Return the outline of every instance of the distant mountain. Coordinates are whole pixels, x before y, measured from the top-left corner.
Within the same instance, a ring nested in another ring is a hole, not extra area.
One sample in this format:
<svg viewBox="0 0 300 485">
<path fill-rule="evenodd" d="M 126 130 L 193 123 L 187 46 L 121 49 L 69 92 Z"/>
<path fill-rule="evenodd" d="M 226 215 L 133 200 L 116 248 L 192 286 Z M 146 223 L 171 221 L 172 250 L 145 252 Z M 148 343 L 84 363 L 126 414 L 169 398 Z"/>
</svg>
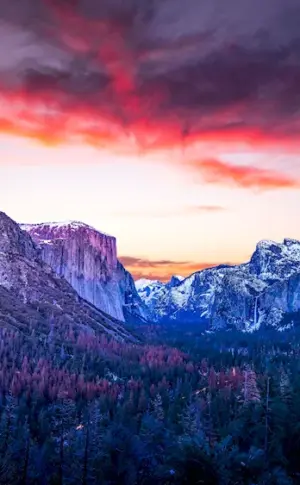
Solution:
<svg viewBox="0 0 300 485">
<path fill-rule="evenodd" d="M 29 335 L 48 335 L 54 326 L 62 339 L 67 332 L 84 333 L 97 335 L 104 333 L 120 340 L 135 341 L 132 335 L 126 330 L 121 322 L 96 308 L 79 297 L 70 284 L 62 277 L 57 275 L 48 264 L 43 261 L 41 251 L 36 245 L 29 234 L 21 229 L 19 225 L 2 212 L 0 212 L 0 325 L 17 330 Z"/>
<path fill-rule="evenodd" d="M 151 306 L 151 301 L 155 293 L 160 294 L 164 293 L 165 294 L 172 288 L 179 286 L 184 279 L 184 277 L 175 275 L 174 274 L 168 282 L 164 283 L 158 280 L 154 280 L 143 278 L 136 281 L 135 284 L 137 291 L 141 298 L 146 304 Z"/>
<path fill-rule="evenodd" d="M 282 244 L 271 241 L 262 241 L 258 243 L 256 249 L 248 263 L 234 266 L 222 265 L 196 272 L 180 282 L 172 280 L 166 284 L 157 281 L 141 280 L 136 282 L 136 287 L 140 296 L 148 307 L 154 320 L 162 322 L 174 321 L 194 323 L 198 322 L 211 329 L 228 328 L 236 328 L 240 330 L 251 331 L 263 325 L 282 329 L 283 315 L 296 312 L 300 309 L 300 242 L 292 239 L 285 239 Z"/>
<path fill-rule="evenodd" d="M 20 224 L 22 229 L 29 233 L 41 250 L 42 259 L 59 275 L 64 277 L 72 286 L 80 296 L 98 308 L 121 321 L 125 321 L 125 315 L 136 316 L 143 319 L 147 318 L 147 310 L 137 292 L 132 276 L 125 269 L 117 258 L 116 238 L 103 233 L 84 223 L 75 221 L 58 222 L 35 224 Z"/>
</svg>

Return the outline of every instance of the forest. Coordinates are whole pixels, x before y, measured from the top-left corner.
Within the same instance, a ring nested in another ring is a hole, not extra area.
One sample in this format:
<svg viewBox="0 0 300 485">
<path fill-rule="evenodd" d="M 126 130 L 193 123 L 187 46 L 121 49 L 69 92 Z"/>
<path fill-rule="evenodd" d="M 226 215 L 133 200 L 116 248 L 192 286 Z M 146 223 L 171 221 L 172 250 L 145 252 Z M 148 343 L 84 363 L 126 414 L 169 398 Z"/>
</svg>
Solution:
<svg viewBox="0 0 300 485">
<path fill-rule="evenodd" d="M 97 485 L 130 485 L 213 484 L 284 485 L 300 483 L 300 330 L 297 325 L 286 331 L 261 330 L 250 334 L 232 331 L 204 332 L 198 326 L 147 326 L 134 330 L 141 341 L 135 344 L 114 340 L 103 334 L 97 337 L 70 325 L 63 329 L 53 320 L 48 336 L 39 333 L 32 322 L 27 333 L 4 325 L 0 330 L 0 483 L 16 485 Z"/>
</svg>

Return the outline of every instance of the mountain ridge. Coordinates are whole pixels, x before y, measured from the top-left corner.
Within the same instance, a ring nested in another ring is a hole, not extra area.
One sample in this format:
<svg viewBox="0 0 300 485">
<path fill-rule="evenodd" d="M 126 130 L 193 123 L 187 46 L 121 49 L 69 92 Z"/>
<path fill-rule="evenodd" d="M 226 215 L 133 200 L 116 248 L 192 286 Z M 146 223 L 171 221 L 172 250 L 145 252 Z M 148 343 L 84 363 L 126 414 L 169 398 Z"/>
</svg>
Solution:
<svg viewBox="0 0 300 485">
<path fill-rule="evenodd" d="M 241 330 L 251 331 L 263 325 L 271 325 L 279 328 L 284 313 L 298 311 L 300 307 L 300 292 L 298 283 L 300 283 L 300 242 L 294 239 L 285 238 L 281 243 L 268 240 L 258 241 L 254 252 L 248 262 L 233 266 L 225 265 L 220 265 L 193 273 L 174 287 L 169 283 L 137 281 L 136 286 L 139 294 L 147 305 L 153 319 L 157 321 L 188 321 L 202 323 L 214 329 L 232 326 Z M 289 287 L 288 283 L 290 277 L 292 282 Z"/>
</svg>

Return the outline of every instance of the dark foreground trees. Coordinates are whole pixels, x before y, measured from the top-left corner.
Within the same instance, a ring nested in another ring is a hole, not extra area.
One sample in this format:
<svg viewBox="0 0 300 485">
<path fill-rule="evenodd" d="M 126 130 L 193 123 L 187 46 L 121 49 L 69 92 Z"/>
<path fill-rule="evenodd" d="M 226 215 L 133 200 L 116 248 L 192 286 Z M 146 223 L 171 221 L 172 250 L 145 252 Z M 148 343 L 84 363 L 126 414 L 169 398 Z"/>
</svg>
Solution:
<svg viewBox="0 0 300 485">
<path fill-rule="evenodd" d="M 300 353 L 298 335 L 258 334 L 247 337 L 233 334 L 202 335 L 195 346 L 195 335 L 169 332 L 168 341 L 179 348 L 168 346 L 161 341 L 155 345 L 138 345 L 119 343 L 102 336 L 98 341 L 90 336 L 72 334 L 72 339 L 54 343 L 55 335 L 45 340 L 25 337 L 17 331 L 2 329 L 0 333 L 0 484 L 25 485 L 87 485 L 214 484 L 282 485 L 300 482 Z"/>
</svg>

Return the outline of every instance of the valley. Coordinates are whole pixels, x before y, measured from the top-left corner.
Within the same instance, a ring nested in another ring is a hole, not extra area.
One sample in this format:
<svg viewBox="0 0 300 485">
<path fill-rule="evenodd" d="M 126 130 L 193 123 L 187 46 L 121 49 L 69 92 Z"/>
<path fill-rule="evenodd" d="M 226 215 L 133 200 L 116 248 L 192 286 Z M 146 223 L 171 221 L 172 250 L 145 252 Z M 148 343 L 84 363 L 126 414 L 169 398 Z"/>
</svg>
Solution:
<svg viewBox="0 0 300 485">
<path fill-rule="evenodd" d="M 161 485 L 202 483 L 228 485 L 239 483 L 252 485 L 297 483 L 300 475 L 298 460 L 300 449 L 298 434 L 300 382 L 299 375 L 300 335 L 298 300 L 298 243 L 259 244 L 249 264 L 241 267 L 219 267 L 201 271 L 188 278 L 173 277 L 169 283 L 137 281 L 135 290 L 132 278 L 118 263 L 116 253 L 107 243 L 100 247 L 101 234 L 81 223 L 45 224 L 37 226 L 20 226 L 2 212 L 0 218 L 0 484 L 60 484 L 149 485 L 155 482 Z M 250 315 L 256 298 L 258 303 L 255 312 L 261 315 L 262 309 L 268 314 L 282 303 L 280 323 L 266 320 L 250 329 L 232 319 L 232 311 L 241 323 L 243 314 Z M 194 308 L 190 319 L 174 312 L 174 302 Z M 222 325 L 206 324 L 202 316 L 205 304 L 206 312 L 213 311 L 212 322 L 222 314 Z M 164 310 L 171 309 L 170 318 L 153 318 L 155 306 Z M 223 308 L 217 298 L 232 298 Z M 118 307 L 109 306 L 115 295 Z M 208 306 L 208 293 L 215 303 Z M 116 308 L 122 318 L 116 319 Z M 84 293 L 94 287 L 94 293 Z M 91 302 L 91 294 L 98 296 Z"/>
</svg>

